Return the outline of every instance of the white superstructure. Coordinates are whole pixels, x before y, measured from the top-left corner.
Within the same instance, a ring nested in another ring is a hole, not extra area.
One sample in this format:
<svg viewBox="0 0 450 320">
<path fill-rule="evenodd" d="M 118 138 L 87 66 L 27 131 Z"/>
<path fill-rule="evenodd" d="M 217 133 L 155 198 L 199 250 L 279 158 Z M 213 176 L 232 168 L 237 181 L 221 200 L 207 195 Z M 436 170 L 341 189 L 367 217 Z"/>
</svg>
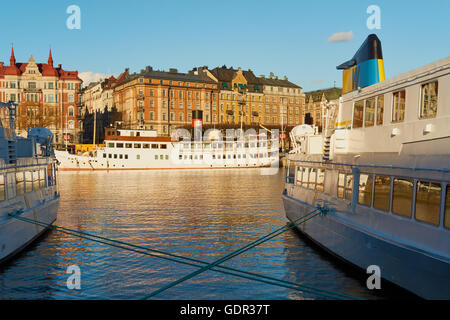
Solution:
<svg viewBox="0 0 450 320">
<path fill-rule="evenodd" d="M 365 270 L 369 265 L 376 265 L 380 267 L 382 277 L 424 298 L 437 299 L 450 299 L 450 56 L 436 62 L 393 78 L 343 95 L 338 106 L 334 105 L 327 106 L 330 112 L 337 111 L 337 123 L 327 125 L 322 134 L 316 133 L 313 128 L 305 125 L 292 135 L 294 149 L 289 156 L 289 166 L 283 198 L 287 216 L 292 222 L 317 207 L 325 208 L 329 214 L 316 217 L 299 226 L 299 230 L 321 246 L 344 260 Z"/>
</svg>

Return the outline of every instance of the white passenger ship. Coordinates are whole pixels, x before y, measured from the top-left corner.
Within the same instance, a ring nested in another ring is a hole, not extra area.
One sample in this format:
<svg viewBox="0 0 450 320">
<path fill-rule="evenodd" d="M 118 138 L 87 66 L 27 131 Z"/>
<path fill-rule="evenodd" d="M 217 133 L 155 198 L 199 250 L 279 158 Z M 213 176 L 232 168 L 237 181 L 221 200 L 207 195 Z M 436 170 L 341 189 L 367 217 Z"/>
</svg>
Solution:
<svg viewBox="0 0 450 320">
<path fill-rule="evenodd" d="M 278 163 L 279 158 L 278 151 L 278 135 L 273 139 L 268 139 L 265 133 L 243 136 L 229 140 L 221 138 L 219 131 L 214 131 L 206 141 L 179 141 L 170 137 L 157 137 L 155 131 L 147 130 L 124 130 L 108 127 L 105 131 L 105 147 L 97 147 L 97 150 L 80 154 L 72 154 L 67 151 L 55 151 L 56 156 L 59 163 L 58 170 L 133 170 L 156 169 L 186 169 L 227 168 L 244 168 L 267 167 Z"/>
<path fill-rule="evenodd" d="M 53 158 L 50 153 L 51 144 L 53 139 L 51 131 L 43 128 L 33 128 L 28 133 L 28 138 L 16 137 L 13 128 L 6 128 L 0 125 L 0 263 L 5 262 L 23 249 L 44 232 L 46 228 L 17 218 L 25 218 L 50 224 L 56 221 L 59 198 L 56 183 L 56 169 Z M 2 104 L 1 106 L 16 107 L 11 104 Z"/>
<path fill-rule="evenodd" d="M 329 213 L 314 218 L 298 226 L 299 230 L 319 245 L 336 256 L 365 270 L 372 265 L 379 266 L 383 278 L 427 299 L 450 299 L 450 56 L 436 62 L 385 81 L 362 87 L 357 84 L 341 97 L 338 106 L 327 104 L 330 124 L 333 112 L 337 112 L 337 122 L 325 128 L 321 134 L 315 134 L 313 126 L 305 125 L 296 127 L 290 136 L 295 147 L 288 158 L 289 165 L 284 192 L 282 196 L 287 216 L 292 222 L 318 207 L 324 208 Z M 351 61 L 348 65 L 353 66 L 359 62 Z"/>
</svg>

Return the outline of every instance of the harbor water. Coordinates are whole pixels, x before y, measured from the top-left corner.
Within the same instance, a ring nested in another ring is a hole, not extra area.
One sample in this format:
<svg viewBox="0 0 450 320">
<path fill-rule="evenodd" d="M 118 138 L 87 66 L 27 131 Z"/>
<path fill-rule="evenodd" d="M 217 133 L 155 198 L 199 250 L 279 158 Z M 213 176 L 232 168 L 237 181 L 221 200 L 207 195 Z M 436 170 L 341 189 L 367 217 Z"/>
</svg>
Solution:
<svg viewBox="0 0 450 320">
<path fill-rule="evenodd" d="M 283 189 L 284 172 L 281 168 L 276 175 L 261 175 L 260 169 L 226 169 L 220 170 L 126 171 L 104 172 L 61 172 L 58 179 L 61 198 L 58 216 L 55 225 L 205 261 L 212 262 L 287 223 L 280 195 Z M 0 299 L 138 299 L 192 272 L 197 268 L 108 246 L 56 231 L 49 231 L 34 244 L 0 269 Z M 222 265 L 367 299 L 405 298 L 409 296 L 402 290 L 383 285 L 381 292 L 366 289 L 366 277 L 331 258 L 303 239 L 298 232 L 291 230 L 228 261 Z M 155 299 L 320 299 L 323 297 L 220 273 L 210 270 L 157 295 Z M 81 273 L 81 289 L 67 288 L 68 266 L 79 266 Z"/>
</svg>

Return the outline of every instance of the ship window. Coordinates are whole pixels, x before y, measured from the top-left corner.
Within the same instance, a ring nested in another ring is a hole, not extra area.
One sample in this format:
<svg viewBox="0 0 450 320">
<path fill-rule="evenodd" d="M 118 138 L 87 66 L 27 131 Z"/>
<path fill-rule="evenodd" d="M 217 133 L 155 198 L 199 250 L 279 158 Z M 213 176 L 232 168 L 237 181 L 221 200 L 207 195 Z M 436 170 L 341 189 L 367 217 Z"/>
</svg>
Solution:
<svg viewBox="0 0 450 320">
<path fill-rule="evenodd" d="M 345 182 L 345 174 L 343 173 L 339 173 L 338 178 L 338 190 L 337 194 L 339 198 L 344 198 Z"/>
<path fill-rule="evenodd" d="M 107 156 L 107 154 L 105 152 L 103 155 L 103 158 L 106 158 Z"/>
<path fill-rule="evenodd" d="M 303 168 L 302 181 L 302 187 L 307 188 L 308 188 L 309 176 L 309 168 Z"/>
<path fill-rule="evenodd" d="M 138 155 L 140 154 L 136 155 L 136 159 L 139 160 L 140 160 L 140 155 Z"/>
<path fill-rule="evenodd" d="M 416 188 L 415 218 L 420 221 L 426 222 L 435 225 L 439 224 L 440 203 L 441 187 L 440 183 L 421 181 L 417 181 Z"/>
<path fill-rule="evenodd" d="M 24 172 L 16 172 L 16 193 L 17 195 L 21 195 L 24 194 Z"/>
<path fill-rule="evenodd" d="M 347 174 L 346 176 L 345 195 L 345 199 L 350 201 L 352 200 L 353 182 L 353 174 Z"/>
<path fill-rule="evenodd" d="M 39 184 L 41 188 L 45 188 L 45 170 L 43 169 L 41 169 L 39 173 Z"/>
<path fill-rule="evenodd" d="M 124 144 L 123 146 L 123 143 L 117 143 L 116 146 L 116 148 L 123 148 Z"/>
<path fill-rule="evenodd" d="M 141 148 L 141 144 L 134 144 L 134 148 Z"/>
<path fill-rule="evenodd" d="M 119 156 L 119 159 L 123 159 L 123 155 L 121 153 Z"/>
<path fill-rule="evenodd" d="M 152 144 L 151 147 L 153 149 L 158 149 L 159 147 L 159 145 L 157 144 Z"/>
<path fill-rule="evenodd" d="M 375 176 L 374 196 L 374 200 L 373 207 L 377 209 L 385 211 L 389 211 L 390 207 L 390 198 L 391 182 L 391 178 L 386 176 Z"/>
<path fill-rule="evenodd" d="M 108 158 L 112 158 L 112 154 L 108 154 Z"/>
<path fill-rule="evenodd" d="M 30 171 L 26 171 L 25 174 L 25 182 L 26 192 L 31 192 L 33 190 L 32 183 L 32 172 Z"/>
<path fill-rule="evenodd" d="M 450 184 L 447 184 L 446 195 L 445 213 L 445 217 L 444 226 L 449 229 L 450 229 Z"/>
<path fill-rule="evenodd" d="M 422 85 L 421 95 L 421 99 L 420 118 L 427 118 L 436 117 L 437 110 L 438 88 L 438 81 L 433 82 Z"/>
<path fill-rule="evenodd" d="M 363 125 L 363 117 L 364 105 L 364 101 L 356 101 L 354 105 L 353 124 L 353 128 L 361 128 Z"/>
<path fill-rule="evenodd" d="M 114 154 L 114 159 L 117 159 L 117 154 Z"/>
<path fill-rule="evenodd" d="M 297 185 L 301 185 L 302 181 L 302 167 L 297 167 L 296 182 L 295 184 Z"/>
<path fill-rule="evenodd" d="M 393 213 L 407 217 L 411 217 L 411 211 L 413 188 L 413 183 L 411 180 L 401 179 L 394 179 L 393 196 L 392 211 Z"/>
<path fill-rule="evenodd" d="M 323 192 L 324 190 L 325 171 L 324 169 L 320 169 L 318 170 L 317 179 L 316 190 L 320 192 Z"/>
<path fill-rule="evenodd" d="M 39 172 L 37 171 L 33 171 L 33 175 L 32 173 L 33 179 L 33 190 L 38 190 L 39 188 Z"/>
<path fill-rule="evenodd" d="M 313 168 L 310 169 L 309 180 L 309 189 L 310 189 L 314 190 L 316 186 L 316 177 L 317 169 Z"/>
<path fill-rule="evenodd" d="M 158 155 L 155 155 L 155 160 L 158 160 Z"/>
<path fill-rule="evenodd" d="M 167 144 L 161 144 L 160 148 L 163 149 L 167 149 Z"/>
<path fill-rule="evenodd" d="M 163 160 L 163 155 L 160 155 L 160 160 Z"/>
<path fill-rule="evenodd" d="M 108 143 L 108 147 L 110 148 L 114 148 L 114 143 Z"/>
<path fill-rule="evenodd" d="M 5 180 L 4 175 L 0 175 L 0 201 L 6 200 L 5 199 Z"/>
<path fill-rule="evenodd" d="M 148 144 L 143 144 L 143 148 L 145 149 L 149 149 L 150 147 L 150 145 Z"/>
<path fill-rule="evenodd" d="M 366 100 L 365 105 L 365 127 L 369 127 L 374 126 L 375 118 L 375 98 L 371 98 L 371 99 Z"/>
<path fill-rule="evenodd" d="M 132 144 L 130 143 L 126 143 L 125 146 L 125 148 L 132 148 Z"/>
<path fill-rule="evenodd" d="M 165 155 L 165 160 L 168 160 L 169 158 L 169 156 L 167 155 Z M 203 157 L 204 156 L 200 155 L 200 159 L 203 159 Z"/>
<path fill-rule="evenodd" d="M 125 159 L 128 159 L 128 154 L 126 154 L 124 155 Z"/>
<path fill-rule="evenodd" d="M 403 91 L 395 92 L 393 95 L 392 119 L 392 122 L 399 122 L 404 121 L 405 113 L 405 90 L 401 90 Z"/>
<path fill-rule="evenodd" d="M 384 95 L 381 95 L 377 97 L 377 119 L 376 121 L 377 125 L 383 125 L 384 104 Z"/>
<path fill-rule="evenodd" d="M 365 174 L 361 174 L 360 177 L 359 184 L 358 203 L 364 205 L 369 206 L 371 205 L 372 189 L 372 175 Z"/>
<path fill-rule="evenodd" d="M 295 162 L 291 161 L 289 161 L 288 166 L 288 183 L 293 184 L 295 179 Z"/>
</svg>

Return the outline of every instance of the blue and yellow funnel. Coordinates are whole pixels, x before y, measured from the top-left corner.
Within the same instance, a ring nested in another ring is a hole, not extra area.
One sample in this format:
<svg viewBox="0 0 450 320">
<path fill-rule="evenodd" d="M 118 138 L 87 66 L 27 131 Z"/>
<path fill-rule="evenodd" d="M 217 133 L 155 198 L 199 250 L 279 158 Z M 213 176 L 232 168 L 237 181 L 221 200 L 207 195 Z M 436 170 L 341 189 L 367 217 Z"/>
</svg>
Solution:
<svg viewBox="0 0 450 320">
<path fill-rule="evenodd" d="M 342 92 L 343 94 L 355 90 L 359 87 L 363 88 L 385 80 L 384 66 L 382 54 L 382 49 L 380 39 L 374 34 L 370 34 L 358 50 L 352 59 L 336 67 L 339 70 L 343 70 L 343 87 Z"/>
</svg>

